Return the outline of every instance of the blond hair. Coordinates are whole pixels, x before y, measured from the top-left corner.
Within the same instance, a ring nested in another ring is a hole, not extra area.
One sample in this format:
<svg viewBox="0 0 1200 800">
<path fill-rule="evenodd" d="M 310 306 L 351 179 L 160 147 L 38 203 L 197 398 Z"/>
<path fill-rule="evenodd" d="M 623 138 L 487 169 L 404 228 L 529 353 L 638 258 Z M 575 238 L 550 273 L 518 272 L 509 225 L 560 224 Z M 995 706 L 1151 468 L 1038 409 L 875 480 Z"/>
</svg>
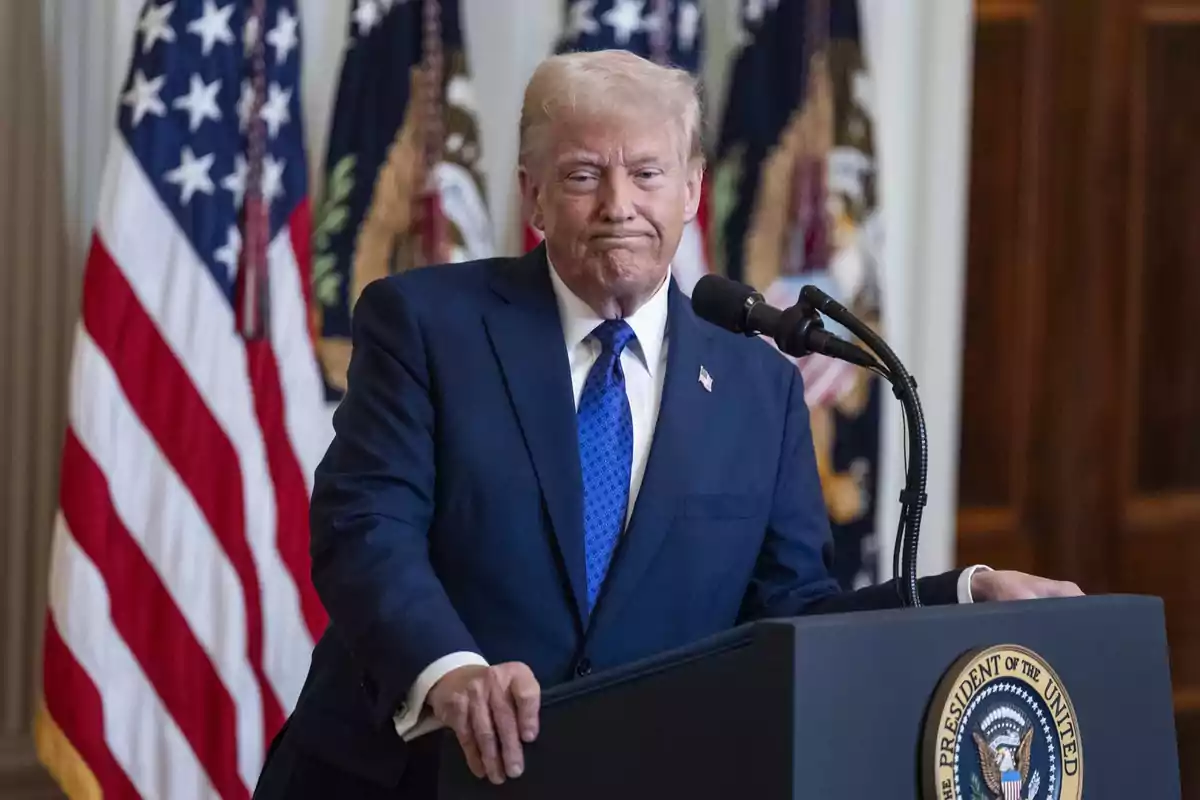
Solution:
<svg viewBox="0 0 1200 800">
<path fill-rule="evenodd" d="M 565 114 L 591 116 L 633 116 L 669 120 L 678 136 L 687 162 L 703 159 L 701 103 L 696 79 L 685 70 L 661 66 L 625 50 L 604 50 L 562 54 L 549 57 L 539 64 L 526 86 L 519 127 L 519 163 L 526 168 L 545 150 L 547 129 Z"/>
</svg>

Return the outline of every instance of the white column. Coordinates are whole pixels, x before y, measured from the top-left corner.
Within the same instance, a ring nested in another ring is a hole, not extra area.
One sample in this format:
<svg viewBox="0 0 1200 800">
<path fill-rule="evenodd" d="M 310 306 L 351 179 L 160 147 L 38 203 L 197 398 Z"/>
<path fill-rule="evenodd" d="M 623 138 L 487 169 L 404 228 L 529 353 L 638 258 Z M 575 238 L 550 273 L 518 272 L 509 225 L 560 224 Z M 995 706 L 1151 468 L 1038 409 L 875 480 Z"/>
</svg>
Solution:
<svg viewBox="0 0 1200 800">
<path fill-rule="evenodd" d="M 885 228 L 883 263 L 885 328 L 888 341 L 917 381 L 929 438 L 928 502 L 922 524 L 921 575 L 939 572 L 953 567 L 957 497 L 959 411 L 969 136 L 974 17 L 972 0 L 940 0 L 935 4 L 919 0 L 863 0 L 864 36 L 875 85 L 881 201 Z M 882 577 L 889 577 L 903 475 L 904 436 L 899 402 L 885 395 L 879 494 L 880 561 Z"/>
<path fill-rule="evenodd" d="M 311 179 L 310 192 L 313 202 L 319 202 L 323 184 L 323 175 L 329 131 L 347 36 L 352 0 L 297 0 L 303 39 L 303 59 L 301 80 L 306 142 Z"/>
</svg>

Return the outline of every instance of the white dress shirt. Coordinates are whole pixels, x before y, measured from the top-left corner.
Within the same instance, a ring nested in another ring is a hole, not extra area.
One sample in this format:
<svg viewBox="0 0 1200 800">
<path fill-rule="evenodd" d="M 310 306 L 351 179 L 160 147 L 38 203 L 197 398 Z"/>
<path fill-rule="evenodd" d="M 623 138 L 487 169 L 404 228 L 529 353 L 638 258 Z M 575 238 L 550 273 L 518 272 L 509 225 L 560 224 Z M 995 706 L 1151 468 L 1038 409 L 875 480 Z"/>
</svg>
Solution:
<svg viewBox="0 0 1200 800">
<path fill-rule="evenodd" d="M 629 500 L 625 517 L 628 523 L 642 482 L 660 405 L 667 361 L 668 276 L 652 297 L 626 319 L 636 337 L 622 352 L 621 361 L 633 424 L 633 444 Z M 550 276 L 559 311 L 570 367 L 574 399 L 577 409 L 588 373 L 600 354 L 602 345 L 589 334 L 605 320 L 566 286 L 552 266 Z M 458 651 L 436 660 L 419 675 L 394 719 L 396 730 L 406 741 L 441 727 L 440 722 L 424 713 L 425 698 L 437 681 L 454 669 L 471 665 L 487 666 L 488 662 L 479 654 Z M 971 603 L 970 578 L 978 566 L 962 572 L 958 585 L 959 603 Z"/>
<path fill-rule="evenodd" d="M 629 501 L 627 505 L 626 523 L 630 518 L 642 482 L 660 406 L 667 360 L 668 277 L 647 301 L 625 320 L 636 335 L 620 355 L 632 420 L 633 440 Z M 605 320 L 569 290 L 552 267 L 550 273 L 563 327 L 571 374 L 574 401 L 577 410 L 588 374 L 601 353 L 601 344 L 589 334 Z"/>
</svg>

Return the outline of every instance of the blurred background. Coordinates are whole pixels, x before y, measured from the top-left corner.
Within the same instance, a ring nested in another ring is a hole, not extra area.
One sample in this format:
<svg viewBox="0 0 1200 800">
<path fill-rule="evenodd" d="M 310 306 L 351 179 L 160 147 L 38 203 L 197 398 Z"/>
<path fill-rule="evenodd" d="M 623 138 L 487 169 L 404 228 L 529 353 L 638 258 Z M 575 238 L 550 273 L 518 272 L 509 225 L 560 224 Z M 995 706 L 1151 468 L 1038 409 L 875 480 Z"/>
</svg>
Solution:
<svg viewBox="0 0 1200 800">
<path fill-rule="evenodd" d="M 524 225 L 516 189 L 517 122 L 524 83 L 540 59 L 555 51 L 620 46 L 692 70 L 703 84 L 708 165 L 704 207 L 673 267 L 685 287 L 709 270 L 748 282 L 785 306 L 803 283 L 819 283 L 880 330 L 917 379 L 929 427 L 930 466 L 921 571 L 983 563 L 1077 581 L 1085 591 L 1159 594 L 1166 604 L 1185 797 L 1200 797 L 1200 510 L 1200 337 L 1190 334 L 1200 310 L 1200 0 L 264 0 L 0 0 L 0 719 L 0 798 L 61 797 L 46 768 L 78 797 L 122 770 L 143 797 L 246 796 L 262 746 L 238 747 L 232 778 L 210 763 L 208 715 L 187 703 L 187 653 L 212 660 L 217 689 L 237 670 L 257 612 L 272 631 L 298 630 L 257 685 L 287 711 L 307 667 L 305 652 L 325 621 L 306 584 L 303 497 L 343 385 L 354 299 L 367 280 L 424 263 L 523 252 L 538 240 Z M 867 378 L 823 360 L 803 359 L 820 469 L 838 547 L 838 577 L 847 588 L 887 579 L 904 465 L 898 403 Z M 218 522 L 231 506 L 251 529 L 262 504 L 269 544 L 240 560 Z M 220 461 L 189 458 L 200 420 L 213 425 L 241 482 L 210 480 Z M 133 697 L 150 709 L 126 732 L 108 716 Z M 268 300 L 248 311 L 242 302 L 255 286 Z M 138 687 L 122 682 L 126 655 Z M 148 613 L 156 597 L 175 614 Z"/>
</svg>

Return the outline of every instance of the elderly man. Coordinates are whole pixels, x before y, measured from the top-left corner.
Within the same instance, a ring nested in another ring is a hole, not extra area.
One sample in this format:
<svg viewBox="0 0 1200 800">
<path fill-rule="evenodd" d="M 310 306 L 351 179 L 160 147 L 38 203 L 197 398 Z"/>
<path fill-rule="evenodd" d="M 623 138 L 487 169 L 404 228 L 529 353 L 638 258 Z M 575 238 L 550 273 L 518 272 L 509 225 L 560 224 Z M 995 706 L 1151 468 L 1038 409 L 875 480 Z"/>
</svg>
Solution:
<svg viewBox="0 0 1200 800">
<path fill-rule="evenodd" d="M 831 546 L 799 373 L 766 343 L 723 332 L 695 318 L 669 271 L 684 226 L 697 213 L 702 173 L 699 102 L 691 77 L 621 51 L 555 56 L 538 67 L 527 88 L 521 120 L 520 174 L 525 203 L 546 244 L 527 255 L 408 272 L 369 285 L 357 305 L 348 392 L 336 416 L 336 438 L 317 473 L 312 508 L 313 578 L 333 621 L 313 655 L 309 678 L 289 725 L 276 741 L 256 797 L 434 797 L 437 756 L 431 729 L 452 728 L 475 774 L 498 783 L 521 776 L 525 744 L 537 738 L 540 688 L 683 644 L 751 619 L 894 605 L 897 591 L 889 585 L 843 594 L 829 574 Z M 1016 573 L 972 569 L 923 579 L 920 590 L 929 604 L 1074 594 L 1077 587 Z"/>
</svg>

